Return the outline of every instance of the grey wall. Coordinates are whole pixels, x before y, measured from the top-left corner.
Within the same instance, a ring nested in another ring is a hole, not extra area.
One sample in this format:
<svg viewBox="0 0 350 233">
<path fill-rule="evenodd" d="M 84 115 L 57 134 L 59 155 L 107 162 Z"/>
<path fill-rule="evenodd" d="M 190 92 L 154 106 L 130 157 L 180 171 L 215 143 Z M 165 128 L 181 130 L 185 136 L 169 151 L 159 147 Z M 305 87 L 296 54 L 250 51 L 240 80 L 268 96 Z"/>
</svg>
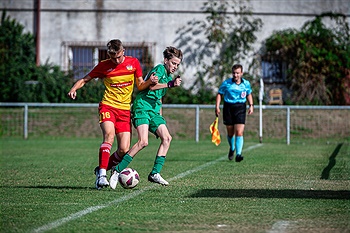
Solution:
<svg viewBox="0 0 350 233">
<path fill-rule="evenodd" d="M 59 65 L 63 65 L 62 43 L 68 41 L 98 41 L 106 43 L 109 39 L 118 38 L 125 42 L 156 42 L 155 63 L 162 62 L 162 52 L 166 46 L 173 44 L 177 29 L 183 26 L 189 21 L 195 19 L 202 19 L 206 16 L 199 12 L 204 0 L 148 0 L 128 0 L 124 1 L 120 0 L 40 0 L 41 8 L 40 57 L 41 64 L 48 61 Z M 300 28 L 306 21 L 310 20 L 317 14 L 324 12 L 339 12 L 350 16 L 350 0 L 251 0 L 254 16 L 261 18 L 264 24 L 262 31 L 258 35 L 259 40 L 256 44 L 256 48 L 260 47 L 261 42 L 275 30 L 290 28 Z M 34 0 L 1 0 L 0 9 L 7 9 L 7 14 L 25 26 L 26 31 L 33 32 L 34 24 Z"/>
</svg>

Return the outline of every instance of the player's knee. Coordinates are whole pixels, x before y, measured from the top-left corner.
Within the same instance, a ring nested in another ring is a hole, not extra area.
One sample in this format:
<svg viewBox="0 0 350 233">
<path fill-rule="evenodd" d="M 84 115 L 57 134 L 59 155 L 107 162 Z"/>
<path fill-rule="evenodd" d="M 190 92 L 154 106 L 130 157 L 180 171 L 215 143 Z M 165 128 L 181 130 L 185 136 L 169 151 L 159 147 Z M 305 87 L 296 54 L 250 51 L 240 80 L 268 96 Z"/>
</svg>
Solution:
<svg viewBox="0 0 350 233">
<path fill-rule="evenodd" d="M 119 148 L 118 150 L 118 154 L 122 157 L 123 156 L 128 152 L 128 148 Z"/>
<path fill-rule="evenodd" d="M 144 148 L 148 146 L 148 141 L 144 140 L 140 140 L 139 139 L 138 144 L 140 148 Z"/>
<path fill-rule="evenodd" d="M 105 134 L 104 137 L 104 141 L 109 143 L 112 144 L 113 144 L 114 140 L 114 134 Z"/>
<path fill-rule="evenodd" d="M 169 145 L 170 145 L 170 144 L 172 140 L 172 136 L 170 135 L 166 135 L 168 136 L 165 136 L 162 140 L 163 143 Z"/>
</svg>

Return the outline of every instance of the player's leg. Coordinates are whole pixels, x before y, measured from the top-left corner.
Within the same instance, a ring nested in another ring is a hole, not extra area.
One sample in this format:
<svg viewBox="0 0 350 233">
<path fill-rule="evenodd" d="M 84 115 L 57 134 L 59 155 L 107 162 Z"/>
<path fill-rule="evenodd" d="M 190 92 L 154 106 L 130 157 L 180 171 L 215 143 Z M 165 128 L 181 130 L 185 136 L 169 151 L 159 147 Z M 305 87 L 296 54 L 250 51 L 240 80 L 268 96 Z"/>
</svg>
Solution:
<svg viewBox="0 0 350 233">
<path fill-rule="evenodd" d="M 161 171 L 165 162 L 166 156 L 171 144 L 172 138 L 165 124 L 161 123 L 158 127 L 156 131 L 156 135 L 160 138 L 161 142 L 157 152 L 156 156 L 152 170 L 149 175 L 148 177 L 148 181 L 158 183 L 163 185 L 167 185 L 169 184 L 165 179 L 164 180 L 160 174 Z M 160 122 L 160 118 L 158 122 Z"/>
<path fill-rule="evenodd" d="M 239 162 L 243 160 L 242 152 L 244 141 L 243 134 L 245 125 L 243 124 L 236 124 L 235 127 L 236 141 L 235 146 L 236 144 L 236 162 Z"/>
<path fill-rule="evenodd" d="M 243 102 L 239 104 L 235 104 L 234 107 L 234 112 L 233 119 L 234 127 L 235 141 L 236 153 L 236 157 L 235 162 L 239 162 L 243 160 L 242 152 L 243 146 L 244 141 L 243 136 L 244 129 L 246 116 L 246 106 Z"/>
<path fill-rule="evenodd" d="M 95 187 L 98 189 L 108 186 L 109 184 L 107 177 L 106 170 L 107 172 L 108 163 L 110 155 L 110 150 L 111 150 L 114 139 L 115 133 L 114 126 L 113 122 L 109 121 L 105 121 L 105 122 L 100 123 L 100 126 L 102 131 L 103 137 L 103 141 L 100 147 L 99 152 L 99 166 L 95 168 L 95 172 L 96 178 Z"/>
<path fill-rule="evenodd" d="M 227 139 L 229 144 L 229 148 L 228 159 L 231 160 L 232 160 L 234 156 L 235 147 L 235 143 L 234 126 L 232 125 L 226 125 L 227 133 Z"/>
<path fill-rule="evenodd" d="M 108 165 L 107 170 L 109 170 L 116 166 L 122 159 L 129 149 L 130 145 L 131 137 L 131 118 L 130 120 L 131 115 L 129 110 L 125 110 L 115 109 L 114 107 L 113 112 L 115 121 L 114 124 L 117 142 L 118 147 L 116 151 L 109 156 L 109 161 Z"/>
<path fill-rule="evenodd" d="M 118 177 L 120 172 L 127 167 L 132 160 L 132 157 L 131 157 L 125 152 L 129 149 L 130 145 L 130 132 L 123 132 L 117 134 L 118 147 L 118 151 L 123 155 L 122 159 L 116 162 L 115 167 L 114 165 L 111 169 L 111 175 L 109 184 L 112 189 L 115 189 L 118 183 Z"/>
<path fill-rule="evenodd" d="M 119 148 L 118 146 L 118 148 L 114 153 L 113 152 L 109 158 L 108 167 L 107 166 L 107 171 L 111 169 L 117 165 L 121 161 L 125 154 L 125 153 L 122 152 Z"/>
<path fill-rule="evenodd" d="M 227 139 L 229 144 L 229 148 L 228 159 L 231 160 L 232 160 L 234 156 L 235 146 L 235 136 L 233 119 L 234 113 L 234 105 L 226 102 L 224 102 L 223 111 L 223 122 L 225 126 L 226 124 L 227 135 Z"/>
<path fill-rule="evenodd" d="M 111 169 L 121 162 L 124 156 L 128 151 L 130 146 L 131 137 L 131 133 L 129 132 L 124 132 L 116 134 L 116 135 L 118 147 L 116 151 L 109 157 L 109 161 L 108 165 L 107 170 Z"/>
<path fill-rule="evenodd" d="M 117 138 L 119 147 L 118 149 L 122 155 L 121 158 L 123 159 L 117 164 L 116 165 L 117 168 L 121 162 L 125 159 L 123 158 L 128 155 L 127 153 L 130 147 L 130 132 L 125 132 L 117 134 Z M 127 167 L 125 167 L 118 171 L 119 172 L 125 168 Z"/>
<path fill-rule="evenodd" d="M 137 129 L 138 139 L 138 140 L 129 151 L 128 154 L 132 157 L 133 157 L 140 151 L 147 146 L 148 146 L 148 129 L 149 131 L 148 121 L 147 124 L 142 124 L 137 126 L 136 131 Z"/>
<path fill-rule="evenodd" d="M 135 143 L 130 150 L 126 153 L 121 161 L 115 166 L 114 170 L 119 173 L 126 168 L 132 160 L 135 155 L 146 146 L 148 145 L 148 125 L 146 124 L 142 124 L 136 128 L 138 133 L 138 142 Z"/>
<path fill-rule="evenodd" d="M 130 147 L 131 135 L 131 125 L 130 110 L 122 110 L 116 109 L 115 114 L 118 119 L 115 123 L 115 128 L 117 141 L 118 145 L 117 156 L 110 158 L 110 164 L 112 165 L 111 169 L 110 186 L 113 190 L 116 188 L 118 182 L 118 178 L 120 171 L 127 167 L 132 160 L 127 153 Z M 111 162 L 112 158 L 115 162 L 113 163 Z M 119 171 L 118 167 L 122 167 Z"/>
</svg>

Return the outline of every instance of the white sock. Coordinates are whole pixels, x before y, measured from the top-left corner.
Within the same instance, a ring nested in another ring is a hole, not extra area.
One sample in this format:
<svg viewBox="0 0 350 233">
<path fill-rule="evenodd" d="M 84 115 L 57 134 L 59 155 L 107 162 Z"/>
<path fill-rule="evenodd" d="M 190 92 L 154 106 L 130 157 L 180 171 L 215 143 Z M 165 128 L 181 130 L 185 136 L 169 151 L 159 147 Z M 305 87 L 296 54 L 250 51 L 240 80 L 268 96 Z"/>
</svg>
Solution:
<svg viewBox="0 0 350 233">
<path fill-rule="evenodd" d="M 99 175 L 102 176 L 106 176 L 106 169 L 100 169 L 99 171 Z"/>
</svg>

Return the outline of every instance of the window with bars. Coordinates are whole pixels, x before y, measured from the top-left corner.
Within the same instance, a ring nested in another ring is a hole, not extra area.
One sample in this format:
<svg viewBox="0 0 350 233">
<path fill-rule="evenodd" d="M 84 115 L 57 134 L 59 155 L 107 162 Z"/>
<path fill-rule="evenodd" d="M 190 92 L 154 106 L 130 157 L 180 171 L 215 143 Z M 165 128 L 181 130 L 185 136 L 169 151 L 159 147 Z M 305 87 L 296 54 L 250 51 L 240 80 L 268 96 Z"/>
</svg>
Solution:
<svg viewBox="0 0 350 233">
<path fill-rule="evenodd" d="M 262 61 L 261 66 L 262 64 L 262 71 L 264 83 L 286 83 L 286 64 L 283 62 L 274 62 Z"/>
<path fill-rule="evenodd" d="M 67 42 L 64 43 L 65 57 L 63 67 L 65 67 L 65 70 L 72 72 L 74 79 L 79 79 L 85 76 L 97 63 L 110 57 L 107 54 L 107 49 L 105 43 L 79 43 Z M 131 44 L 123 43 L 125 50 L 125 55 L 134 57 L 138 58 L 145 74 L 153 67 L 154 63 L 153 62 L 154 52 L 155 47 L 153 43 L 133 43 Z"/>
</svg>

